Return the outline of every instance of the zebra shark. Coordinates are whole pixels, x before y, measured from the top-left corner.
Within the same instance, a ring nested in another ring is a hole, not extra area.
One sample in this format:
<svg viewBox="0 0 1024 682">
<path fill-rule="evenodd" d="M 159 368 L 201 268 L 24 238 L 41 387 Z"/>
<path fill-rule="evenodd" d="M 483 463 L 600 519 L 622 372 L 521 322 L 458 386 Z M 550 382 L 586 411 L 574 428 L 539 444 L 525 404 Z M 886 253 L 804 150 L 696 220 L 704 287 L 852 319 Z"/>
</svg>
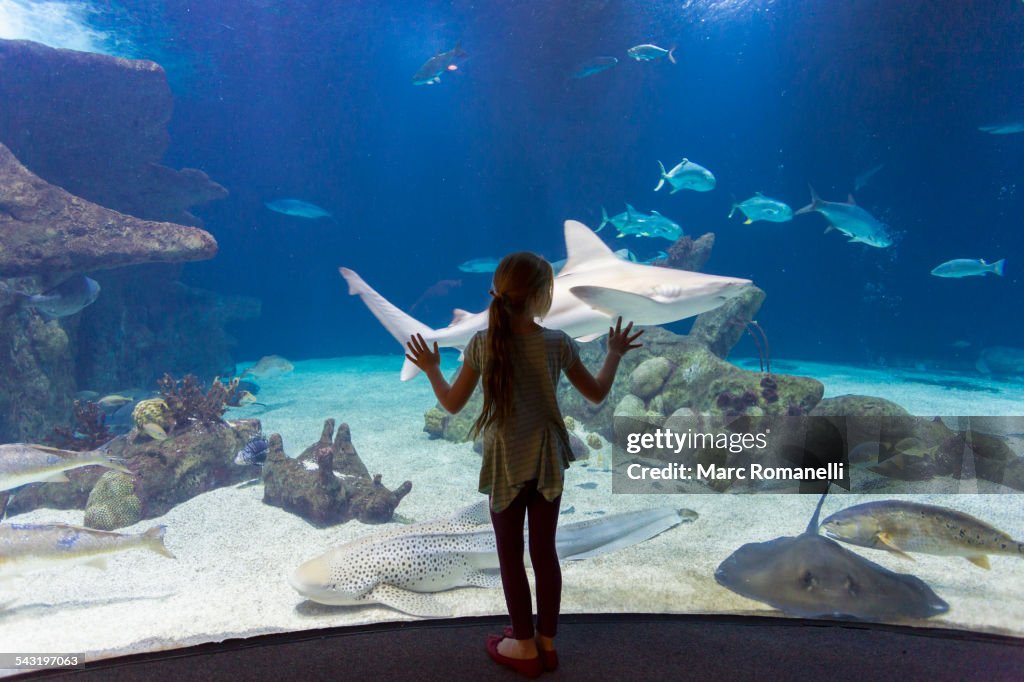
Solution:
<svg viewBox="0 0 1024 682">
<path fill-rule="evenodd" d="M 332 549 L 300 565 L 289 577 L 289 583 L 306 599 L 326 605 L 362 605 L 378 603 L 411 615 L 430 618 L 451 616 L 451 611 L 429 594 L 466 586 L 499 587 L 501 583 L 496 545 L 486 499 L 455 512 L 452 516 L 400 527 L 372 534 Z M 600 555 L 647 540 L 684 522 L 693 521 L 698 515 L 695 511 L 667 507 L 617 514 L 560 526 L 555 539 L 560 560 L 578 560 Z"/>
</svg>

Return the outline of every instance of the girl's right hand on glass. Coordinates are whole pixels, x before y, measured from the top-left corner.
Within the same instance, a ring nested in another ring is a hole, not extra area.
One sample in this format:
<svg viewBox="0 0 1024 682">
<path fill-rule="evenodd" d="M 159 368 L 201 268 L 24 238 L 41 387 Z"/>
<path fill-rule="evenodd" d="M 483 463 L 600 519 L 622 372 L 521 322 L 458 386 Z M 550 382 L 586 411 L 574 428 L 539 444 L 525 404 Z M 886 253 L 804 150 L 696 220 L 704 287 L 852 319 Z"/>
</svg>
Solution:
<svg viewBox="0 0 1024 682">
<path fill-rule="evenodd" d="M 434 342 L 432 352 L 428 347 L 421 334 L 417 334 L 410 337 L 410 341 L 406 345 L 409 352 L 405 356 L 420 369 L 426 372 L 430 367 L 440 367 L 440 357 L 438 343 Z"/>
<path fill-rule="evenodd" d="M 617 320 L 615 328 L 609 328 L 608 349 L 608 353 L 614 353 L 621 357 L 631 350 L 642 347 L 642 344 L 635 344 L 634 341 L 644 333 L 642 329 L 630 335 L 633 325 L 633 321 L 629 322 L 624 330 L 621 325 L 622 321 L 621 315 Z"/>
</svg>

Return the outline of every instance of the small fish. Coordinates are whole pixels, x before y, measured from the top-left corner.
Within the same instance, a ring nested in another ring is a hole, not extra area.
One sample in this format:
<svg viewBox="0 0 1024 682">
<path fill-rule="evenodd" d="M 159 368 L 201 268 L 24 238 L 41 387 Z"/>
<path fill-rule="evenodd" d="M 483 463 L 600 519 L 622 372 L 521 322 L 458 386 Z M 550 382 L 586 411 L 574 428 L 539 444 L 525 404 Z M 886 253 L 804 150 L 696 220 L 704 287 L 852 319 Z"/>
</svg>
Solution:
<svg viewBox="0 0 1024 682">
<path fill-rule="evenodd" d="M 331 213 L 320 207 L 311 203 L 297 199 L 281 199 L 272 201 L 265 202 L 265 206 L 270 210 L 290 216 L 314 219 L 325 217 L 330 217 Z"/>
<path fill-rule="evenodd" d="M 463 281 L 459 280 L 443 279 L 437 282 L 426 289 L 412 305 L 409 309 L 410 313 L 426 308 L 429 309 L 431 300 L 450 295 L 454 289 L 461 287 Z"/>
<path fill-rule="evenodd" d="M 163 428 L 157 424 L 150 422 L 148 422 L 142 425 L 142 429 L 149 437 L 158 442 L 168 439 L 169 436 Z"/>
<path fill-rule="evenodd" d="M 433 85 L 440 83 L 440 76 L 446 72 L 458 70 L 456 62 L 467 54 L 457 45 L 451 50 L 439 53 L 427 60 L 414 75 L 412 80 L 414 85 Z"/>
<path fill-rule="evenodd" d="M 626 211 L 613 217 L 608 216 L 606 210 L 602 206 L 602 221 L 596 231 L 600 231 L 606 224 L 612 224 L 619 232 L 618 237 L 631 236 L 658 237 L 674 241 L 680 238 L 684 234 L 681 226 L 656 211 L 646 214 L 636 210 L 632 205 L 626 203 Z"/>
<path fill-rule="evenodd" d="M 0 525 L 0 578 L 71 564 L 84 563 L 105 569 L 105 560 L 108 555 L 136 549 L 145 549 L 169 558 L 176 558 L 164 545 L 165 526 L 155 526 L 141 534 L 126 534 L 102 531 L 64 524 L 26 524 L 6 523 Z"/>
<path fill-rule="evenodd" d="M 573 78 L 578 79 L 586 78 L 609 69 L 617 65 L 619 60 L 617 58 L 608 56 L 599 56 L 580 65 L 572 75 Z"/>
<path fill-rule="evenodd" d="M 819 212 L 831 223 L 826 232 L 834 229 L 849 237 L 849 242 L 857 242 L 878 248 L 883 248 L 893 245 L 893 240 L 888 228 L 865 210 L 856 205 L 852 195 L 848 197 L 850 203 L 824 201 L 818 196 L 813 187 L 810 188 L 812 203 L 796 211 L 794 215 L 799 215 L 815 211 Z"/>
<path fill-rule="evenodd" d="M 1011 134 L 1024 132 L 1024 122 L 1007 122 L 1009 123 L 1000 124 L 979 126 L 978 130 L 991 134 Z"/>
<path fill-rule="evenodd" d="M 831 515 L 820 526 L 827 537 L 863 547 L 885 550 L 907 559 L 913 559 L 906 552 L 914 552 L 942 556 L 961 556 L 981 568 L 990 569 L 988 554 L 1024 557 L 1024 543 L 1012 539 L 1009 535 L 966 513 L 938 506 L 905 501 L 885 500 L 856 505 Z"/>
<path fill-rule="evenodd" d="M 599 485 L 595 482 L 587 482 L 583 483 L 576 484 L 576 487 L 587 490 L 596 489 Z"/>
<path fill-rule="evenodd" d="M 73 315 L 91 304 L 97 299 L 100 292 L 100 286 L 95 280 L 79 274 L 71 276 L 56 286 L 40 294 L 33 295 L 14 290 L 10 290 L 17 298 L 20 306 L 34 309 L 47 321 Z"/>
<path fill-rule="evenodd" d="M 101 466 L 125 473 L 132 473 L 129 469 L 111 459 L 100 451 L 74 452 L 41 445 L 18 443 L 0 445 L 0 491 L 11 490 L 30 483 L 43 482 L 68 482 L 64 472 L 76 468 L 93 465 Z"/>
<path fill-rule="evenodd" d="M 667 50 L 652 44 L 641 44 L 628 49 L 627 54 L 636 61 L 650 61 L 667 57 L 672 64 L 676 64 L 677 62 L 674 56 L 675 46 Z"/>
<path fill-rule="evenodd" d="M 931 272 L 933 276 L 948 278 L 959 278 L 971 276 L 983 276 L 989 273 L 994 273 L 1002 277 L 1004 273 L 1005 258 L 992 263 L 986 263 L 984 259 L 955 259 L 943 263 L 935 267 Z"/>
<path fill-rule="evenodd" d="M 466 261 L 458 266 L 459 270 L 469 273 L 492 273 L 496 270 L 499 260 L 495 258 L 474 258 Z"/>
<path fill-rule="evenodd" d="M 666 172 L 664 165 L 658 161 L 661 172 L 660 180 L 653 191 L 659 191 L 664 185 L 667 180 L 672 187 L 671 194 L 683 189 L 704 192 L 714 189 L 716 185 L 715 176 L 707 169 L 685 158 L 670 171 Z"/>
<path fill-rule="evenodd" d="M 857 192 L 868 184 L 873 177 L 884 168 L 885 164 L 881 163 L 857 175 L 854 184 L 854 192 Z"/>
<path fill-rule="evenodd" d="M 119 394 L 111 394 L 101 398 L 97 401 L 96 401 L 99 407 L 106 411 L 115 410 L 129 403 L 133 402 L 133 398 Z"/>
<path fill-rule="evenodd" d="M 238 452 L 233 462 L 237 465 L 253 465 L 262 467 L 265 463 L 269 448 L 267 440 L 261 436 L 257 436 L 252 439 Z"/>
<path fill-rule="evenodd" d="M 793 216 L 793 211 L 788 205 L 780 201 L 765 196 L 758 192 L 754 196 L 740 203 L 734 203 L 727 218 L 732 218 L 737 209 L 743 212 L 746 217 L 744 224 L 750 224 L 755 221 L 784 222 L 791 220 Z"/>
<path fill-rule="evenodd" d="M 286 374 L 294 370 L 294 365 L 282 356 L 273 355 L 263 357 L 254 365 L 244 370 L 241 377 L 253 376 L 265 379 L 272 378 Z"/>
</svg>

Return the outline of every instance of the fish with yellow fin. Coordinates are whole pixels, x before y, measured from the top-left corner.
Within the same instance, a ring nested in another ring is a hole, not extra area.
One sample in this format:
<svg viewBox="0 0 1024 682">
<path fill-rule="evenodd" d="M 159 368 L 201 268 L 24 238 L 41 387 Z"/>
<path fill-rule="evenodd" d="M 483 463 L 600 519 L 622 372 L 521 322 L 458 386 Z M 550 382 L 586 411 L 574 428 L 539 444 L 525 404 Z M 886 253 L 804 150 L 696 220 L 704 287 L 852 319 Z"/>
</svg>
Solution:
<svg viewBox="0 0 1024 682">
<path fill-rule="evenodd" d="M 820 526 L 827 537 L 859 546 L 885 550 L 911 560 L 908 551 L 941 556 L 961 556 L 981 568 L 990 569 L 988 555 L 1012 555 L 1024 558 L 1024 544 L 981 520 L 960 511 L 932 505 L 898 500 L 885 500 L 856 505 L 832 514 Z"/>
</svg>

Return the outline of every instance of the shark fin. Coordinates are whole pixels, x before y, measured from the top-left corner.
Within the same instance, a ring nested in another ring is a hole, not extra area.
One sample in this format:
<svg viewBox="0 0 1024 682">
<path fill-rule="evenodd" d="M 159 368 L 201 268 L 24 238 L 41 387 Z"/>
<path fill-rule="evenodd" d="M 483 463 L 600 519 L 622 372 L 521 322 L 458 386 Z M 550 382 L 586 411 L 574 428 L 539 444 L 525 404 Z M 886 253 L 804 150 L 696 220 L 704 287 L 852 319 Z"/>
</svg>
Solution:
<svg viewBox="0 0 1024 682">
<path fill-rule="evenodd" d="M 390 584 L 382 583 L 373 588 L 364 597 L 366 601 L 380 603 L 402 612 L 419 617 L 448 617 L 452 615 L 450 610 L 434 598 L 428 595 L 410 591 Z"/>
<path fill-rule="evenodd" d="M 404 349 L 406 343 L 413 334 L 421 334 L 428 343 L 433 341 L 434 330 L 399 309 L 373 289 L 355 272 L 342 266 L 339 271 L 349 285 L 349 295 L 358 295 L 373 314 Z M 415 377 L 420 371 L 418 367 L 406 358 L 401 373 L 401 379 L 405 381 Z"/>
<path fill-rule="evenodd" d="M 69 479 L 64 472 L 60 471 L 53 474 L 42 480 L 42 482 L 53 483 L 65 483 L 69 482 Z"/>
<path fill-rule="evenodd" d="M 570 288 L 570 292 L 592 308 L 613 318 L 621 315 L 624 319 L 633 321 L 638 324 L 647 324 L 646 319 L 660 319 L 663 315 L 663 304 L 657 300 L 646 296 L 611 288 L 592 286 L 578 286 Z"/>
<path fill-rule="evenodd" d="M 457 324 L 467 317 L 473 315 L 470 312 L 456 307 L 453 311 L 453 317 L 451 322 L 449 326 L 453 326 Z"/>
<path fill-rule="evenodd" d="M 609 259 L 618 260 L 612 251 L 589 227 L 575 220 L 566 220 L 564 230 L 567 252 L 567 261 L 559 273 L 560 277 L 571 274 L 583 267 L 588 269 L 601 261 Z"/>
<path fill-rule="evenodd" d="M 457 510 L 449 519 L 450 522 L 458 524 L 479 525 L 486 525 L 491 523 L 487 499 L 483 499 L 468 506 Z"/>
</svg>

